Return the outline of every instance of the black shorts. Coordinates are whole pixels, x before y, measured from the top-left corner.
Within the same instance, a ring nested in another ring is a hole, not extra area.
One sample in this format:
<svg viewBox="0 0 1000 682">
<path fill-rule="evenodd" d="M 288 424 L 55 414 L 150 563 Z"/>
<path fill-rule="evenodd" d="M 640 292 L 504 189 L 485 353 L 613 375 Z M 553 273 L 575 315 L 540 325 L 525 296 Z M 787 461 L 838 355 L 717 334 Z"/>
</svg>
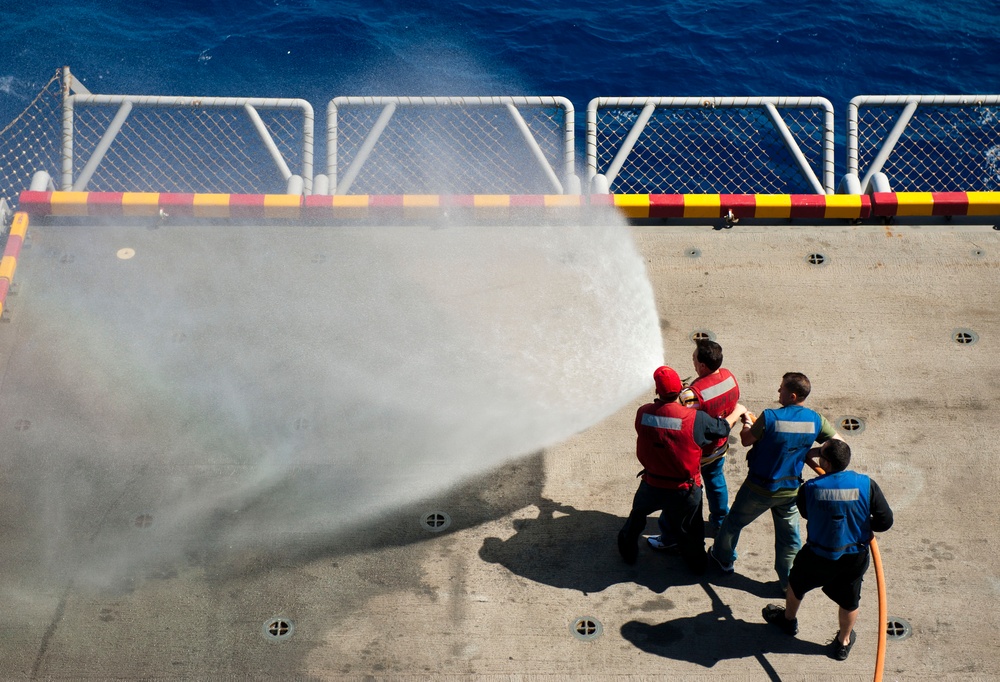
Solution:
<svg viewBox="0 0 1000 682">
<path fill-rule="evenodd" d="M 869 552 L 867 547 L 860 553 L 846 554 L 835 560 L 827 559 L 816 554 L 806 545 L 800 549 L 794 560 L 789 576 L 789 584 L 797 598 L 801 600 L 808 592 L 818 587 L 832 600 L 845 610 L 852 611 L 859 607 L 863 578 L 870 562 Z"/>
</svg>

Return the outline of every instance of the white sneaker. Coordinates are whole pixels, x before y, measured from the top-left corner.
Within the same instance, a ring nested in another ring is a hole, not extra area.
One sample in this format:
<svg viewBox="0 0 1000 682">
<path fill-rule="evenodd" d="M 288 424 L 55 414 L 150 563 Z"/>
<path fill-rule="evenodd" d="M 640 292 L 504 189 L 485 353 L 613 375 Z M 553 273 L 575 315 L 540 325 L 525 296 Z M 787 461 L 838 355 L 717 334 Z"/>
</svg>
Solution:
<svg viewBox="0 0 1000 682">
<path fill-rule="evenodd" d="M 648 536 L 647 541 L 651 548 L 658 550 L 668 550 L 677 548 L 678 543 L 675 541 L 664 542 L 662 535 L 660 536 Z"/>
</svg>

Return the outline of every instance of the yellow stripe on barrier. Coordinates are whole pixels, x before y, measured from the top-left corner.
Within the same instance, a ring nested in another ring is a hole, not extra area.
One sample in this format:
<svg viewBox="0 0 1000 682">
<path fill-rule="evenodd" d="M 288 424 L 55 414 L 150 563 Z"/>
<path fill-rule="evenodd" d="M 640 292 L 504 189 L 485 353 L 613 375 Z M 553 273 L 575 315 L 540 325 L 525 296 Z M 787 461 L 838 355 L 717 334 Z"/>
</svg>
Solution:
<svg viewBox="0 0 1000 682">
<path fill-rule="evenodd" d="M 509 208 L 511 200 L 510 195 L 504 194 L 477 194 L 473 196 L 473 208 Z"/>
<path fill-rule="evenodd" d="M 29 223 L 29 218 L 26 212 L 23 211 L 15 213 L 9 232 L 10 235 L 16 235 L 24 239 L 26 235 Z"/>
<path fill-rule="evenodd" d="M 54 216 L 86 216 L 88 213 L 87 202 L 88 192 L 60 191 L 56 191 L 51 193 L 50 206 L 50 213 Z"/>
<path fill-rule="evenodd" d="M 196 218 L 226 218 L 230 217 L 230 194 L 195 194 L 193 197 L 193 216 Z"/>
<path fill-rule="evenodd" d="M 933 194 L 930 192 L 901 192 L 896 194 L 897 202 L 896 216 L 931 216 L 933 213 Z"/>
<path fill-rule="evenodd" d="M 159 193 L 143 192 L 124 192 L 122 195 L 122 215 L 132 217 L 138 217 L 159 216 Z"/>
<path fill-rule="evenodd" d="M 3 256 L 0 260 L 0 279 L 6 279 L 10 282 L 12 282 L 16 268 L 16 259 L 11 256 Z"/>
<path fill-rule="evenodd" d="M 543 196 L 544 206 L 548 208 L 573 207 L 577 207 L 581 206 L 581 197 L 578 195 L 552 195 L 548 194 Z"/>
<path fill-rule="evenodd" d="M 684 218 L 718 218 L 720 214 L 721 199 L 719 194 L 684 194 Z"/>
<path fill-rule="evenodd" d="M 337 208 L 360 208 L 367 209 L 369 206 L 369 195 L 332 195 L 332 207 Z"/>
<path fill-rule="evenodd" d="M 791 195 L 785 194 L 780 195 L 755 195 L 755 218 L 788 218 L 791 214 Z"/>
<path fill-rule="evenodd" d="M 301 217 L 302 196 L 298 195 L 276 194 L 268 194 L 264 196 L 264 212 L 265 218 L 272 219 L 293 218 L 297 218 Z"/>
<path fill-rule="evenodd" d="M 1000 192 L 967 192 L 968 202 L 969 202 L 967 215 L 1000 215 Z"/>
<path fill-rule="evenodd" d="M 626 217 L 633 218 L 648 218 L 650 211 L 650 199 L 648 194 L 630 194 L 628 195 L 614 195 L 614 204 Z"/>
<path fill-rule="evenodd" d="M 825 218 L 859 218 L 861 213 L 862 199 L 861 195 L 851 195 L 841 194 L 839 195 L 829 195 L 825 196 L 826 204 L 824 215 Z"/>
</svg>

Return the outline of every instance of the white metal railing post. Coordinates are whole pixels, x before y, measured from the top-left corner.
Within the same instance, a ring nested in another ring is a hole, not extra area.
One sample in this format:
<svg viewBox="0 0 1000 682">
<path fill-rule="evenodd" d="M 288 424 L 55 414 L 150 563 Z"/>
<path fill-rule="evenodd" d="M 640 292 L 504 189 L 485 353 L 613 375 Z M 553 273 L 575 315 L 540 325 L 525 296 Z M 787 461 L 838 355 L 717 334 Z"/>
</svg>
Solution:
<svg viewBox="0 0 1000 682">
<path fill-rule="evenodd" d="M 532 154 L 556 191 L 557 194 L 563 194 L 563 186 L 546 158 L 544 154 L 517 108 L 511 103 L 507 103 L 506 107 Z"/>
<path fill-rule="evenodd" d="M 645 128 L 656 107 L 655 103 L 649 102 L 644 106 L 611 163 L 605 173 L 609 185 L 613 184 L 627 157 L 631 152 L 639 137 Z"/>
<path fill-rule="evenodd" d="M 803 176 L 810 184 L 816 194 L 826 194 L 826 190 L 809 164 L 796 141 L 781 116 L 772 102 L 766 101 L 764 105 L 765 109 L 782 138 L 786 147 L 798 165 Z"/>
<path fill-rule="evenodd" d="M 73 191 L 85 191 L 96 169 L 103 159 L 107 151 L 121 130 L 134 106 L 126 100 L 120 106 L 118 111 L 106 130 L 84 167 L 72 186 Z"/>
<path fill-rule="evenodd" d="M 890 132 L 885 139 L 875 158 L 860 182 L 862 193 L 868 193 L 871 180 L 875 173 L 881 172 L 882 168 L 898 142 L 913 116 L 918 106 L 918 101 L 911 101 L 906 106 Z"/>
<path fill-rule="evenodd" d="M 275 164 L 278 168 L 283 180 L 287 181 L 292 176 L 292 172 L 288 167 L 280 151 L 277 147 L 259 114 L 255 108 L 249 104 L 245 104 L 244 108 L 265 147 L 271 156 Z"/>
<path fill-rule="evenodd" d="M 396 102 L 387 103 L 378 118 L 366 137 L 358 153 L 352 161 L 345 174 L 344 178 L 336 185 L 335 194 L 346 194 L 356 178 L 361 168 L 368 159 L 375 145 L 391 119 L 396 110 Z"/>
</svg>

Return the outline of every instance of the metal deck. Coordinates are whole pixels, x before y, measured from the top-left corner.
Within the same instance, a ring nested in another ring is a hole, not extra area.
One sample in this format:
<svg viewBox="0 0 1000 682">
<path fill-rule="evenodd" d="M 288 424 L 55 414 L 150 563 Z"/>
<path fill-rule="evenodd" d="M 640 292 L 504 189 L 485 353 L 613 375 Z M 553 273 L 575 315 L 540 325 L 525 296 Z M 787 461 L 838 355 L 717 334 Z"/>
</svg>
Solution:
<svg viewBox="0 0 1000 682">
<path fill-rule="evenodd" d="M 335 285 L 350 302 L 350 270 L 335 284 L 311 267 L 326 257 L 364 268 L 358 234 L 298 226 L 174 225 L 164 229 L 139 220 L 112 226 L 85 221 L 32 222 L 0 331 L 0 513 L 4 550 L 0 557 L 0 677 L 7 679 L 422 679 L 872 679 L 878 627 L 874 573 L 868 572 L 854 651 L 843 664 L 824 656 L 836 628 L 836 607 L 817 591 L 805 599 L 794 640 L 764 624 L 760 611 L 777 600 L 770 521 L 763 517 L 743 532 L 736 575 L 691 579 L 677 559 L 642 548 L 637 566 L 623 565 L 614 544 L 635 488 L 633 414 L 643 395 L 599 423 L 541 452 L 474 471 L 457 486 L 398 505 L 378 497 L 379 454 L 406 441 L 375 441 L 336 489 L 324 473 L 321 446 L 305 465 L 282 469 L 280 441 L 334 442 L 345 435 L 314 417 L 325 408 L 320 395 L 302 395 L 306 369 L 329 362 L 327 342 L 302 357 L 286 357 L 287 342 L 337 333 L 324 296 Z M 693 332 L 707 329 L 720 341 L 749 408 L 756 412 L 774 403 L 782 372 L 803 370 L 814 382 L 808 404 L 836 422 L 855 417 L 864 428 L 845 432 L 859 470 L 876 478 L 897 515 L 894 529 L 880 536 L 890 615 L 910 622 L 913 637 L 888 643 L 885 679 L 990 679 L 1000 677 L 999 527 L 994 523 L 1000 395 L 1000 233 L 990 225 L 841 225 L 633 226 L 656 296 L 667 361 L 687 376 Z M 727 461 L 731 500 L 747 469 L 738 446 Z M 583 619 L 602 628 L 589 642 L 573 627 Z M 388 382 L 368 389 L 386 396 L 386 414 L 397 408 Z M 213 325 L 220 310 L 239 312 L 235 324 Z M 236 371 L 205 376 L 206 359 Z M 340 338 L 347 358 L 365 351 Z M 250 451 L 270 451 L 274 459 L 247 458 Z"/>
</svg>

